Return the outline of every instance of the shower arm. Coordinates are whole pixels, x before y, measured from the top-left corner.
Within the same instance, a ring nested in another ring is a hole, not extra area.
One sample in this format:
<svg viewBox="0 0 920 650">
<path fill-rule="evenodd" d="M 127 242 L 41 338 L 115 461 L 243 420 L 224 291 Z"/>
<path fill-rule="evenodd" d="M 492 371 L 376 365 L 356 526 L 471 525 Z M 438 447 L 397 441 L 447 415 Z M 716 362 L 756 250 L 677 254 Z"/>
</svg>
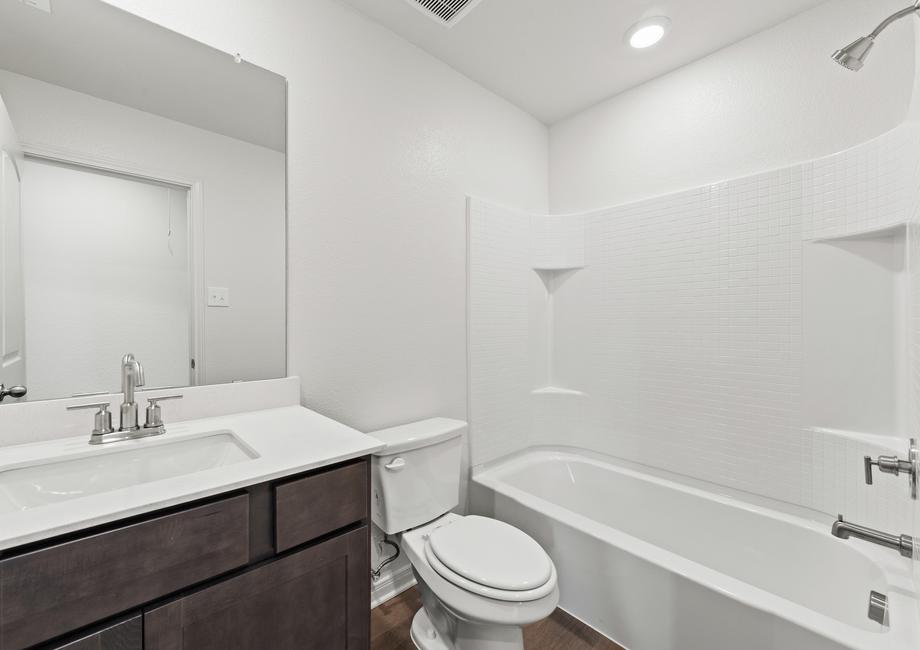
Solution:
<svg viewBox="0 0 920 650">
<path fill-rule="evenodd" d="M 916 0 L 914 6 L 908 7 L 893 14 L 880 23 L 867 37 L 874 40 L 891 24 L 901 19 L 913 14 L 920 14 L 920 0 Z"/>
</svg>

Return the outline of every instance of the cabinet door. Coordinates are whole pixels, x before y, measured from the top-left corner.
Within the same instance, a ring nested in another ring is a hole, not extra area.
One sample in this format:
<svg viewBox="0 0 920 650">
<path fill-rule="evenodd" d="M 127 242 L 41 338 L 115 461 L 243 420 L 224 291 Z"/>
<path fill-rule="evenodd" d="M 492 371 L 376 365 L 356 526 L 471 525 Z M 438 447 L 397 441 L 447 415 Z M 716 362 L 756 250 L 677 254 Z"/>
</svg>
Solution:
<svg viewBox="0 0 920 650">
<path fill-rule="evenodd" d="M 101 630 L 61 644 L 55 644 L 52 650 L 143 650 L 143 631 L 142 616 L 139 614 L 131 618 L 109 626 Z"/>
<path fill-rule="evenodd" d="M 368 528 L 365 526 L 314 546 L 270 562 L 197 592 L 146 612 L 144 620 L 145 650 L 255 650 L 269 648 L 273 650 L 331 649 L 366 650 L 369 646 L 370 596 Z"/>
</svg>

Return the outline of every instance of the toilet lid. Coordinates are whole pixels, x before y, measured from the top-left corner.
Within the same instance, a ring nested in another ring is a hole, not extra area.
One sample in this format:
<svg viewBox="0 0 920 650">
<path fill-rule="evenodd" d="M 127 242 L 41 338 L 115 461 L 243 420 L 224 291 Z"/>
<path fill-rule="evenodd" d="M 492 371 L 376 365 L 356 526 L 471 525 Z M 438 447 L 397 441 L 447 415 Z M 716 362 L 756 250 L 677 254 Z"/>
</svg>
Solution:
<svg viewBox="0 0 920 650">
<path fill-rule="evenodd" d="M 425 544 L 425 556 L 429 564 L 437 574 L 455 586 L 466 591 L 491 599 L 508 602 L 521 603 L 538 600 L 551 595 L 556 590 L 557 578 L 555 568 L 551 566 L 551 574 L 549 580 L 543 585 L 534 589 L 522 590 L 511 590 L 497 589 L 474 582 L 456 573 L 444 565 L 434 554 L 429 543 Z"/>
<path fill-rule="evenodd" d="M 529 591 L 547 584 L 554 572 L 551 560 L 539 544 L 526 534 L 513 526 L 497 520 L 478 516 L 467 516 L 432 532 L 428 541 L 430 549 L 437 559 L 451 571 L 476 584 L 504 591 Z"/>
</svg>

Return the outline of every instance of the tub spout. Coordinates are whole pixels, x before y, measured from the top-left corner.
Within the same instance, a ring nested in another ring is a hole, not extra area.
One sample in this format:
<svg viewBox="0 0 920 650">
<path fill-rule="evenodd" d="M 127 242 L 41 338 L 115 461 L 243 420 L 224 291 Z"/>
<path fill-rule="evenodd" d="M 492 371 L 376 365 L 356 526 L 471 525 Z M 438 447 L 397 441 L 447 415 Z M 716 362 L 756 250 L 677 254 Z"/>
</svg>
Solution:
<svg viewBox="0 0 920 650">
<path fill-rule="evenodd" d="M 912 536 L 904 534 L 897 536 L 845 521 L 842 514 L 837 519 L 832 526 L 832 535 L 841 539 L 857 538 L 898 551 L 901 555 L 907 558 L 913 558 L 914 545 Z"/>
</svg>

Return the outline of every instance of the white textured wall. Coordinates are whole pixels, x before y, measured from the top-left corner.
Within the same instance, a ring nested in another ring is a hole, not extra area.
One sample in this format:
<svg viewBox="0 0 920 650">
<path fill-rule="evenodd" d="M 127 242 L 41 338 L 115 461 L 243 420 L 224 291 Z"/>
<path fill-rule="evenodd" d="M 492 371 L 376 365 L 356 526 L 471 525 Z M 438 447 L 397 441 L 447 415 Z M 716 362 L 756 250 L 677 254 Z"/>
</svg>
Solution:
<svg viewBox="0 0 920 650">
<path fill-rule="evenodd" d="M 284 75 L 289 80 L 289 373 L 302 376 L 305 404 L 364 431 L 434 415 L 466 418 L 465 287 L 465 194 L 472 193 L 529 209 L 547 209 L 547 131 L 541 123 L 354 11 L 333 0 L 283 0 L 253 1 L 109 0 L 114 4 Z"/>
<path fill-rule="evenodd" d="M 22 142 L 66 156 L 87 157 L 120 167 L 200 181 L 202 192 L 205 283 L 231 288 L 231 308 L 206 309 L 204 328 L 205 364 L 202 383 L 279 377 L 284 374 L 284 230 L 283 209 L 284 157 L 281 153 L 16 74 L 0 70 L 0 90 Z M 154 375 L 147 376 L 150 386 L 167 385 Z M 115 359 L 111 375 L 117 379 L 119 359 Z M 137 295 L 142 297 L 144 286 L 137 286 Z"/>
<path fill-rule="evenodd" d="M 611 99 L 550 127 L 550 198 L 553 213 L 590 210 L 768 170 L 834 153 L 872 138 L 902 122 L 906 114 L 914 71 L 913 31 L 907 20 L 892 26 L 878 42 L 864 69 L 856 75 L 836 65 L 829 58 L 833 51 L 874 27 L 883 17 L 906 4 L 901 0 L 832 0 L 797 17 Z"/>
</svg>

